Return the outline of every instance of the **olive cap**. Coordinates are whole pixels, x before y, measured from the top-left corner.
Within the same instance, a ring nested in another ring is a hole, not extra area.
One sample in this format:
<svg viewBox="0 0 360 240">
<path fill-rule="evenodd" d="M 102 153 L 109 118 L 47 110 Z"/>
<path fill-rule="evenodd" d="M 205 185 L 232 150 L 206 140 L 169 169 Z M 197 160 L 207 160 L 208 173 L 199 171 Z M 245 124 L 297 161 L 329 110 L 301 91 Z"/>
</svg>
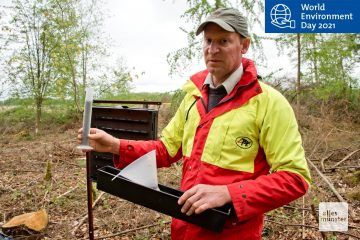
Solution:
<svg viewBox="0 0 360 240">
<path fill-rule="evenodd" d="M 232 8 L 220 8 L 216 10 L 205 20 L 205 21 L 201 23 L 197 29 L 196 34 L 197 35 L 198 35 L 204 30 L 205 26 L 209 23 L 214 23 L 218 25 L 225 30 L 231 32 L 236 32 L 243 36 L 244 37 L 249 37 L 248 26 L 246 18 L 236 9 Z"/>
</svg>

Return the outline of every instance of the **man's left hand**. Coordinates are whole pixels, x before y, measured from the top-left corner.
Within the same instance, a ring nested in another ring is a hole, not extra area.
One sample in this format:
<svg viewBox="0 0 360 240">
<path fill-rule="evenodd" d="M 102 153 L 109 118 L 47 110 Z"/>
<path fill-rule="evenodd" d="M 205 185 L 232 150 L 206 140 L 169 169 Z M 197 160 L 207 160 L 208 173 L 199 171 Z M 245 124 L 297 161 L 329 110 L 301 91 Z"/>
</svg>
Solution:
<svg viewBox="0 0 360 240">
<path fill-rule="evenodd" d="M 208 209 L 222 206 L 227 203 L 231 202 L 231 197 L 229 192 L 227 186 L 223 185 L 219 186 L 199 184 L 186 191 L 179 199 L 178 202 L 179 205 L 183 205 L 181 209 L 181 212 L 189 216 L 194 213 L 199 214 Z"/>
</svg>

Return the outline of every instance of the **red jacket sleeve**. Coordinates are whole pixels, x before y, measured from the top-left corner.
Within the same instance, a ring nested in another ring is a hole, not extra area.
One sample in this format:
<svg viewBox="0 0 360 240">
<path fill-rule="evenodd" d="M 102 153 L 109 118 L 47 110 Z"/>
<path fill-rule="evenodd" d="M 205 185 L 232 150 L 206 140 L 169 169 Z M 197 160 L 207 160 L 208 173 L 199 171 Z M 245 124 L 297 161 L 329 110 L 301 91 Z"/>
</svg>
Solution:
<svg viewBox="0 0 360 240">
<path fill-rule="evenodd" d="M 165 146 L 161 140 L 153 141 L 145 141 L 141 140 L 137 141 L 133 140 L 127 140 L 121 139 L 120 144 L 119 155 L 114 155 L 113 160 L 115 167 L 121 169 L 125 167 L 136 159 L 153 150 L 156 150 L 157 167 L 168 167 L 174 162 L 175 162 L 181 158 L 181 154 L 182 150 L 180 148 L 177 154 L 173 158 L 169 155 Z"/>
<path fill-rule="evenodd" d="M 303 177 L 295 173 L 284 171 L 280 171 L 267 175 L 263 175 L 254 180 L 248 180 L 235 183 L 228 185 L 228 187 L 233 203 L 239 221 L 243 221 L 253 217 L 264 213 L 284 205 L 300 197 L 305 194 L 308 188 L 308 184 Z"/>
</svg>

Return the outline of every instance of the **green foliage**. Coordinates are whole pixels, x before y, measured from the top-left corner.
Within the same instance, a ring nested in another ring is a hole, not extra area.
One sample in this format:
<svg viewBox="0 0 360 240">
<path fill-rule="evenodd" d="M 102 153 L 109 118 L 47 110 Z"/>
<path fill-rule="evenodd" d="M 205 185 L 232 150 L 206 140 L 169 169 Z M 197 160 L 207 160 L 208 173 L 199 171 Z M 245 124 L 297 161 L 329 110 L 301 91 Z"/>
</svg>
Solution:
<svg viewBox="0 0 360 240">
<path fill-rule="evenodd" d="M 157 92 L 151 93 L 145 92 L 141 92 L 139 93 L 132 93 L 122 94 L 118 94 L 108 97 L 110 98 L 105 98 L 103 99 L 112 100 L 127 100 L 146 101 L 153 101 L 168 102 L 172 101 L 170 99 L 172 98 L 172 94 L 167 92 L 163 93 L 155 93 Z"/>
<path fill-rule="evenodd" d="M 42 111 L 43 101 L 48 98 L 54 98 L 63 100 L 73 98 L 70 109 L 74 108 L 79 111 L 85 87 L 89 85 L 89 69 L 96 69 L 97 67 L 88 67 L 92 59 L 97 59 L 97 52 L 103 57 L 103 51 L 100 46 L 102 42 L 100 38 L 93 42 L 94 35 L 102 33 L 97 27 L 101 25 L 102 17 L 96 0 L 88 2 L 72 0 L 57 1 L 51 0 L 40 1 L 36 0 L 14 0 L 12 5 L 9 9 L 8 14 L 11 22 L 0 21 L 0 28 L 4 30 L 5 47 L 0 49 L 15 49 L 11 52 L 7 51 L 3 60 L 6 64 L 5 75 L 5 81 L 1 80 L 2 85 L 6 83 L 12 97 L 32 99 L 35 106 L 35 120 L 37 130 L 43 116 Z M 116 79 L 122 84 L 122 88 L 130 89 L 120 72 L 122 69 L 116 69 L 114 75 L 119 78 L 108 77 L 112 79 Z M 4 88 L 0 87 L 0 95 Z"/>
<path fill-rule="evenodd" d="M 360 34 L 301 34 L 300 48 L 301 60 L 301 85 L 303 101 L 312 99 L 313 105 L 327 105 L 336 111 L 341 115 L 345 114 L 352 115 L 354 120 L 359 114 L 354 115 L 349 112 L 360 112 L 360 99 L 359 90 L 360 79 L 356 73 L 359 66 Z M 296 34 L 279 34 L 276 40 L 279 51 L 288 51 L 288 56 L 294 60 L 294 51 L 297 47 Z M 311 105 L 311 101 L 307 102 Z"/>
<path fill-rule="evenodd" d="M 0 122 L 4 125 L 9 125 L 13 123 L 19 122 L 30 123 L 34 121 L 33 109 L 32 107 L 24 106 L 10 106 L 5 108 L 5 110 L 1 111 L 0 114 Z"/>
<path fill-rule="evenodd" d="M 118 96 L 125 95 L 129 94 L 132 88 L 131 84 L 134 78 L 139 77 L 137 76 L 133 77 L 130 71 L 125 65 L 124 61 L 122 59 L 118 59 L 116 65 L 108 71 L 100 76 L 99 80 L 95 85 L 95 90 L 98 94 L 96 95 L 100 98 L 107 99 L 112 99 Z"/>
<path fill-rule="evenodd" d="M 16 127 L 20 130 L 23 129 L 28 130 L 34 128 L 34 114 L 35 107 L 30 99 L 9 99 L 0 104 L 0 128 L 11 127 Z M 76 112 L 75 108 L 72 107 L 70 100 L 64 101 L 66 100 L 46 99 L 44 102 L 42 122 L 43 127 L 61 126 L 61 125 L 78 121 L 80 117 Z M 26 134 L 30 137 L 32 135 Z"/>
<path fill-rule="evenodd" d="M 185 92 L 181 90 L 176 90 L 178 91 L 175 91 L 173 95 L 171 100 L 170 115 L 173 116 L 177 110 L 179 106 L 185 95 Z"/>
<path fill-rule="evenodd" d="M 186 22 L 191 22 L 192 26 L 189 31 L 182 27 L 181 29 L 187 34 L 188 46 L 174 51 L 167 55 L 167 61 L 170 67 L 170 75 L 182 72 L 189 67 L 193 60 L 198 61 L 202 56 L 202 38 L 198 36 L 195 36 L 195 32 L 198 25 L 205 20 L 208 15 L 215 10 L 222 7 L 234 7 L 240 9 L 247 17 L 251 29 L 256 26 L 262 26 L 259 16 L 264 10 L 264 2 L 260 0 L 241 0 L 239 1 L 223 0 L 208 1 L 204 0 L 187 0 L 188 5 L 189 7 L 182 16 Z M 257 54 L 259 60 L 264 58 L 262 51 L 257 51 L 257 49 L 262 49 L 262 46 L 259 35 L 253 34 L 252 38 L 253 40 L 254 50 Z"/>
</svg>

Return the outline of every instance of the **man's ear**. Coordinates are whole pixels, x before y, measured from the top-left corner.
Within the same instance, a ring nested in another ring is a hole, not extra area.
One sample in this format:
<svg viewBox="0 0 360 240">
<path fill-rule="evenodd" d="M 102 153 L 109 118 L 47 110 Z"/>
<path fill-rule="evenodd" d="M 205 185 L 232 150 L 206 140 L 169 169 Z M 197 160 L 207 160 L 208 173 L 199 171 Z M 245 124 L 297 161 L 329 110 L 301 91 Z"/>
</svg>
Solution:
<svg viewBox="0 0 360 240">
<path fill-rule="evenodd" d="M 244 54 L 247 52 L 250 46 L 250 38 L 244 38 L 246 39 L 242 39 L 242 48 L 241 53 Z"/>
</svg>

